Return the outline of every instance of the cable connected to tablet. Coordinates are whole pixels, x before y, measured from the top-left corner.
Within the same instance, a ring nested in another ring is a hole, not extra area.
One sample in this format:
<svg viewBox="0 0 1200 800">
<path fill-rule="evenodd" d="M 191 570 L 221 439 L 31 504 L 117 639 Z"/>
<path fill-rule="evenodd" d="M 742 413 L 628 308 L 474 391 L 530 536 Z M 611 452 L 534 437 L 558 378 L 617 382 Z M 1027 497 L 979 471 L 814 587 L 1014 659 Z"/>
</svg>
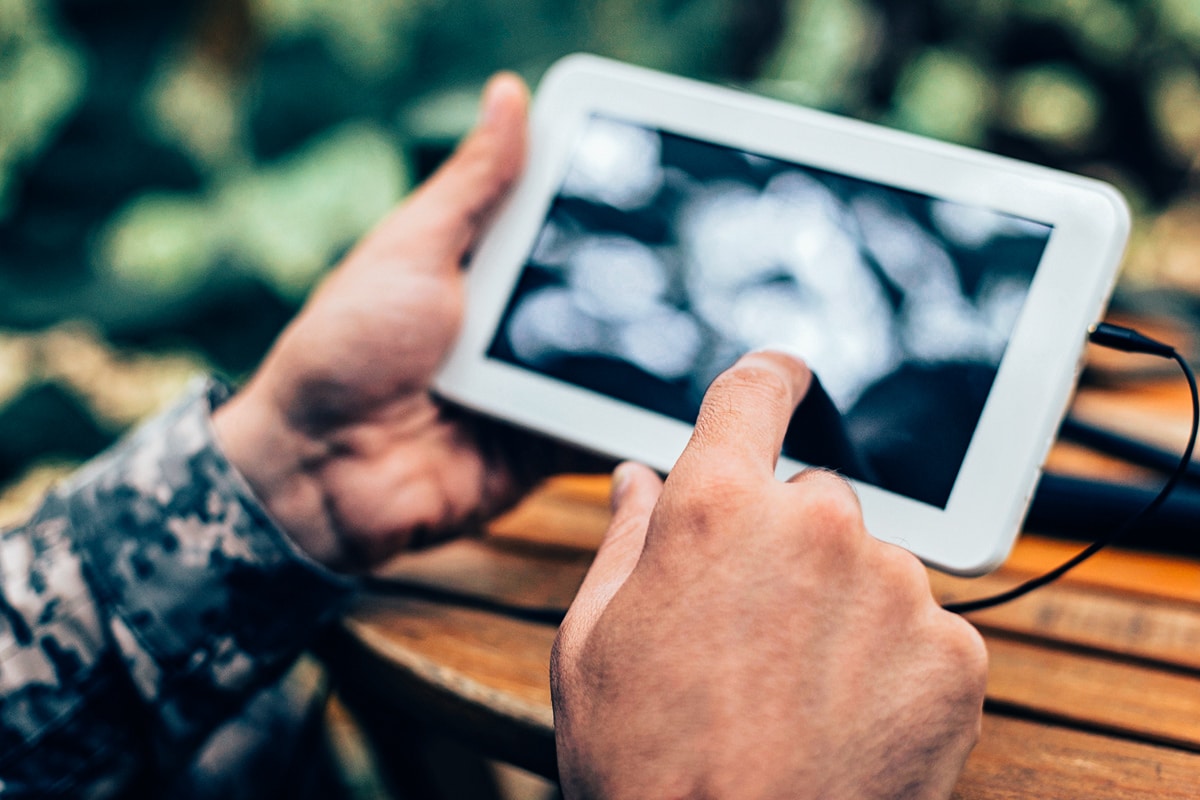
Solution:
<svg viewBox="0 0 1200 800">
<path fill-rule="evenodd" d="M 946 610 L 961 614 L 969 613 L 1006 603 L 1052 582 L 1145 522 L 1163 505 L 1189 469 L 1200 426 L 1200 396 L 1195 375 L 1185 359 L 1171 346 L 1148 337 L 1132 329 L 1101 322 L 1090 334 L 1090 340 L 1097 345 L 1125 352 L 1152 355 L 1174 360 L 1181 368 L 1188 382 L 1192 401 L 1192 421 L 1189 439 L 1179 462 L 1158 494 L 1145 506 L 1124 523 L 1055 569 L 999 594 L 974 600 L 947 604 L 943 606 Z"/>
</svg>

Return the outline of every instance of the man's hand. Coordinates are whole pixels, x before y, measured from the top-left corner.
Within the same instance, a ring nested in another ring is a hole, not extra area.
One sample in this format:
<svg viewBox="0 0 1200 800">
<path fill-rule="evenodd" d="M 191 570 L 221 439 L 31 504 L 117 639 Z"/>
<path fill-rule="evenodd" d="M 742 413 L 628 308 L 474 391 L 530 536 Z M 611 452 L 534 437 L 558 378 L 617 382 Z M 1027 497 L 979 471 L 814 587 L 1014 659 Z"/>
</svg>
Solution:
<svg viewBox="0 0 1200 800">
<path fill-rule="evenodd" d="M 867 534 L 855 494 L 843 479 L 826 471 L 808 470 L 781 484 L 772 474 L 789 419 L 812 379 L 807 368 L 785 355 L 760 353 L 747 356 L 715 381 L 704 400 L 693 438 L 664 485 L 651 470 L 625 463 L 614 476 L 614 520 L 559 634 L 551 663 L 560 774 L 567 798 L 947 798 L 979 732 L 986 674 L 986 653 L 980 636 L 968 623 L 934 604 L 925 572 L 914 556 Z"/>
<path fill-rule="evenodd" d="M 448 419 L 429 394 L 429 383 L 458 334 L 463 313 L 462 263 L 485 224 L 523 167 L 528 94 L 517 77 L 501 73 L 485 89 L 479 125 L 442 169 L 359 244 L 328 278 L 281 337 L 247 387 L 216 413 L 215 424 L 224 448 L 290 536 L 313 557 L 337 569 L 366 569 L 424 536 L 440 534 L 474 516 L 485 515 L 511 501 L 517 489 L 511 471 L 485 451 L 468 425 Z"/>
</svg>

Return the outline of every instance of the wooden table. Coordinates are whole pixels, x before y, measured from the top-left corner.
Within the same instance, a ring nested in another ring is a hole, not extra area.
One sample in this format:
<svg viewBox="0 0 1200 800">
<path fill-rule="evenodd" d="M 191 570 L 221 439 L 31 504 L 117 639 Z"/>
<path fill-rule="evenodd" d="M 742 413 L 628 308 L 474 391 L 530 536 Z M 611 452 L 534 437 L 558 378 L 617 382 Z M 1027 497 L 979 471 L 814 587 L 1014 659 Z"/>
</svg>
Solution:
<svg viewBox="0 0 1200 800">
<path fill-rule="evenodd" d="M 1200 561 L 1113 551 L 1102 554 L 1064 580 L 1013 603 L 971 616 L 988 641 L 990 667 L 984 731 L 955 791 L 956 798 L 1200 798 Z M 555 775 L 553 733 L 548 681 L 548 658 L 557 619 L 574 595 L 608 520 L 607 478 L 565 477 L 553 480 L 489 529 L 488 536 L 405 557 L 390 566 L 387 576 L 407 587 L 406 593 L 372 592 L 347 619 L 333 649 L 346 703 L 375 722 L 375 734 L 390 735 L 378 725 L 398 713 L 485 753 L 547 776 Z M 935 593 L 942 599 L 964 599 L 991 593 L 1054 566 L 1081 546 L 1026 534 L 1005 566 L 991 576 L 969 581 L 930 573 Z M 1121 473 L 1122 467 L 1063 446 L 1052 455 L 1051 467 L 1093 474 Z M 1176 411 L 1187 434 L 1177 385 L 1170 382 L 1146 395 L 1148 407 L 1171 410 L 1162 438 L 1174 434 Z M 1127 397 L 1091 391 L 1079 404 L 1098 415 Z"/>
</svg>

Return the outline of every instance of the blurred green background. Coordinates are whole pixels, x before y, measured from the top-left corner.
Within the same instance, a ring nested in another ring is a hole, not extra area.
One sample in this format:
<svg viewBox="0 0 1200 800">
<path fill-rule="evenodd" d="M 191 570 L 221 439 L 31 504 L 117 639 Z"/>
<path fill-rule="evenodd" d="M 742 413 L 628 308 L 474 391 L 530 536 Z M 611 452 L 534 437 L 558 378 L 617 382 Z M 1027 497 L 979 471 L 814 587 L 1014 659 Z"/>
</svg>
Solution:
<svg viewBox="0 0 1200 800">
<path fill-rule="evenodd" d="M 512 68 L 534 84 L 549 64 L 566 53 L 584 50 L 762 93 L 1110 180 L 1126 191 L 1138 219 L 1122 283 L 1125 295 L 1161 286 L 1188 304 L 1200 285 L 1200 200 L 1194 175 L 1200 143 L 1200 3 L 1190 0 L 614 0 L 212 0 L 168 4 L 137 0 L 0 0 L 0 521 L 10 519 L 52 480 L 175 396 L 193 373 L 215 370 L 236 378 L 249 372 L 320 274 L 372 223 L 434 168 L 473 121 L 478 91 L 493 71 Z"/>
</svg>

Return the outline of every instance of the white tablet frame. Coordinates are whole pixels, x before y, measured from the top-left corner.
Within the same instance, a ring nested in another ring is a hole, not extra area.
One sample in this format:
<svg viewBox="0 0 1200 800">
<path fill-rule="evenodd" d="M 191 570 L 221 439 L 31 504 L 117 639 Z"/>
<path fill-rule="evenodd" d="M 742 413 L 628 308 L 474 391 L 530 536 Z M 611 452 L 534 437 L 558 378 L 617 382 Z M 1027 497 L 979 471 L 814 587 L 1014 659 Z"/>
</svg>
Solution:
<svg viewBox="0 0 1200 800">
<path fill-rule="evenodd" d="M 935 568 L 963 575 L 982 574 L 999 566 L 1009 553 L 1074 386 L 1089 331 L 1105 308 L 1130 229 L 1129 209 L 1116 189 L 1097 181 L 804 108 L 585 55 L 571 55 L 556 63 L 542 80 L 531 112 L 528 168 L 478 248 L 469 270 L 466 321 L 462 335 L 434 384 L 437 392 L 451 401 L 599 452 L 669 470 L 689 439 L 692 426 L 486 356 L 487 351 L 563 177 L 582 127 L 593 112 L 754 153 L 1053 225 L 1052 233 L 944 510 L 856 481 L 868 529 L 877 537 L 901 545 Z M 785 479 L 805 465 L 782 457 L 776 474 Z"/>
</svg>

